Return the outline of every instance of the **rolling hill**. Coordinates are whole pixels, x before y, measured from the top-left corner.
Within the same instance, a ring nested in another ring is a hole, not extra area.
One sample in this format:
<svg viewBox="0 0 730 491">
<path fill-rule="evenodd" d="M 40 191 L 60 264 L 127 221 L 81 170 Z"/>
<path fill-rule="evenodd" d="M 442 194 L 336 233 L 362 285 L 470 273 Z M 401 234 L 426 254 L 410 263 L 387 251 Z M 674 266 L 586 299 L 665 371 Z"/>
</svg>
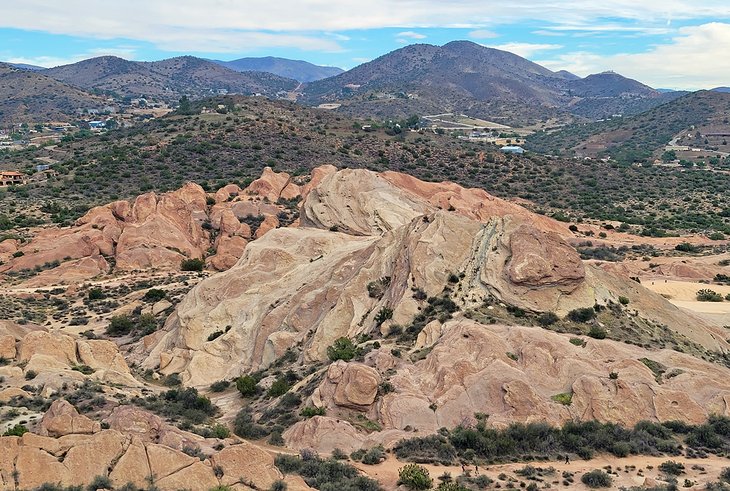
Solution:
<svg viewBox="0 0 730 491">
<path fill-rule="evenodd" d="M 111 56 L 104 56 L 46 70 L 41 72 L 55 79 L 84 89 L 111 93 L 121 96 L 145 96 L 170 101 L 176 101 L 183 95 L 199 98 L 220 92 L 235 93 L 248 95 L 257 94 L 272 96 L 295 89 L 297 81 L 262 72 L 238 72 L 209 61 L 189 56 L 179 57 L 153 62 L 134 62 Z"/>
<path fill-rule="evenodd" d="M 107 104 L 103 98 L 93 95 L 64 83 L 60 82 L 37 71 L 16 68 L 7 64 L 0 63 L 0 125 L 54 121 L 71 121 L 77 109 L 90 108 L 98 108 Z"/>
<path fill-rule="evenodd" d="M 228 61 L 211 60 L 216 63 L 236 71 L 243 72 L 247 71 L 268 72 L 283 77 L 296 80 L 300 82 L 311 82 L 338 75 L 344 71 L 340 68 L 327 66 L 319 66 L 305 61 L 288 59 L 268 56 L 269 57 L 249 57 Z"/>
<path fill-rule="evenodd" d="M 693 133 L 705 127 L 711 128 L 714 133 L 730 130 L 727 115 L 730 110 L 730 94 L 712 91 L 700 91 L 692 93 L 671 93 L 667 94 L 681 97 L 634 116 L 619 118 L 587 124 L 571 125 L 553 133 L 542 132 L 531 136 L 528 140 L 528 148 L 542 153 L 555 154 L 563 154 L 594 157 L 601 156 L 609 156 L 616 160 L 627 162 L 649 159 L 673 139 L 685 130 Z M 705 141 L 691 142 L 693 146 L 702 146 Z"/>
<path fill-rule="evenodd" d="M 310 104 L 342 103 L 342 111 L 355 114 L 398 115 L 417 113 L 461 112 L 490 119 L 504 118 L 508 123 L 519 124 L 561 114 L 567 118 L 571 113 L 591 118 L 600 118 L 627 107 L 635 106 L 635 100 L 649 101 L 649 105 L 661 102 L 660 94 L 649 87 L 616 74 L 598 74 L 581 79 L 567 72 L 555 72 L 509 52 L 486 47 L 467 41 L 455 41 L 442 46 L 418 44 L 402 48 L 337 76 L 309 84 L 305 89 L 303 101 Z"/>
</svg>

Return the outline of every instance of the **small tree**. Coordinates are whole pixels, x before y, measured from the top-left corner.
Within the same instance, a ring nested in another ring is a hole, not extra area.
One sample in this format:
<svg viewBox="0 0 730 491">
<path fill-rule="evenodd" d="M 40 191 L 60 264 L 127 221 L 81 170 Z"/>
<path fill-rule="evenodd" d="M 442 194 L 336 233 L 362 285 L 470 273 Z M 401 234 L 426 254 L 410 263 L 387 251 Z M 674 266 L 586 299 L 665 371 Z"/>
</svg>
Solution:
<svg viewBox="0 0 730 491">
<path fill-rule="evenodd" d="M 181 271 L 203 271 L 204 265 L 205 267 L 205 263 L 202 259 L 196 258 L 190 259 L 185 259 L 181 261 Z"/>
<path fill-rule="evenodd" d="M 357 348 L 351 340 L 345 337 L 340 337 L 333 344 L 327 348 L 327 354 L 329 359 L 334 362 L 338 360 L 351 361 L 357 354 Z"/>
<path fill-rule="evenodd" d="M 399 469 L 399 476 L 398 485 L 403 485 L 412 490 L 427 490 L 432 487 L 433 481 L 430 477 L 428 470 L 420 465 L 411 463 Z"/>
<path fill-rule="evenodd" d="M 236 387 L 243 397 L 251 397 L 255 395 L 257 391 L 257 383 L 255 379 L 249 375 L 245 375 L 236 379 Z"/>
<path fill-rule="evenodd" d="M 132 320 L 129 316 L 125 314 L 114 316 L 110 319 L 110 323 L 106 329 L 107 334 L 114 336 L 121 336 L 130 333 L 134 326 L 134 322 Z"/>
</svg>

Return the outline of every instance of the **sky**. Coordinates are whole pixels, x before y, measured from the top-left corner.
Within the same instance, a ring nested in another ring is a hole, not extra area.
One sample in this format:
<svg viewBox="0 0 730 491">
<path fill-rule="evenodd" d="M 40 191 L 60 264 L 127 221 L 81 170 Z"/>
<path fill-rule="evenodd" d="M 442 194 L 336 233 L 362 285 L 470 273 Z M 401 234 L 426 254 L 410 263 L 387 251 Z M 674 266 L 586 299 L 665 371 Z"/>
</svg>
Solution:
<svg viewBox="0 0 730 491">
<path fill-rule="evenodd" d="M 131 60 L 150 61 L 188 54 L 204 58 L 228 60 L 251 56 L 277 56 L 348 69 L 409 44 L 422 43 L 441 45 L 454 40 L 466 40 L 515 53 L 554 70 L 568 70 L 580 76 L 612 70 L 657 88 L 694 89 L 730 86 L 730 0 L 460 0 L 127 0 L 121 1 L 55 0 L 0 0 L 0 60 L 50 67 L 103 55 L 115 55 Z"/>
</svg>

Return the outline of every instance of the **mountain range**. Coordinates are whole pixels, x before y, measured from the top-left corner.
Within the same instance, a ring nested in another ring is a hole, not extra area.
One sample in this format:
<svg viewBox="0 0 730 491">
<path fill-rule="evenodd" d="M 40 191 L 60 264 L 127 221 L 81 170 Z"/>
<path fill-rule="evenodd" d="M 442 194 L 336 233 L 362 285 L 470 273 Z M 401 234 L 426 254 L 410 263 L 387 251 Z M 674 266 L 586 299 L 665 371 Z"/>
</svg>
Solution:
<svg viewBox="0 0 730 491">
<path fill-rule="evenodd" d="M 304 105 L 339 104 L 338 112 L 361 118 L 394 118 L 406 116 L 456 112 L 517 126 L 527 125 L 550 119 L 563 122 L 605 119 L 617 114 L 626 115 L 637 114 L 682 96 L 685 92 L 663 92 L 613 72 L 600 73 L 581 78 L 565 70 L 553 71 L 512 53 L 465 41 L 456 41 L 440 46 L 418 44 L 407 46 L 345 72 L 338 68 L 317 66 L 306 62 L 272 57 L 217 61 L 185 56 L 152 62 L 137 62 L 111 56 L 104 56 L 49 69 L 20 65 L 23 72 L 47 77 L 66 85 L 55 85 L 52 94 L 44 89 L 33 92 L 33 88 L 43 88 L 44 84 L 35 83 L 25 88 L 26 96 L 53 105 L 54 99 L 65 101 L 54 112 L 69 114 L 69 100 L 84 98 L 83 92 L 118 97 L 146 97 L 174 104 L 182 95 L 198 98 L 224 93 L 249 95 L 258 94 L 272 98 L 295 97 Z M 37 119 L 38 114 L 21 101 L 15 91 L 6 88 L 0 95 L 6 107 L 18 107 L 10 113 L 16 118 Z M 46 109 L 41 114 L 54 113 Z"/>
</svg>

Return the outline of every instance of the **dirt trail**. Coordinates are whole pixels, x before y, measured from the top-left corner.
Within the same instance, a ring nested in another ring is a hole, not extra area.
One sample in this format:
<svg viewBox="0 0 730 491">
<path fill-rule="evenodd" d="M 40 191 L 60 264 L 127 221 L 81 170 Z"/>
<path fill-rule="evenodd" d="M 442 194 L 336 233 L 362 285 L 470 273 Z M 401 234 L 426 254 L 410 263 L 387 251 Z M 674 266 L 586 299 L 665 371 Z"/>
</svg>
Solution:
<svg viewBox="0 0 730 491">
<path fill-rule="evenodd" d="M 571 489 L 589 489 L 580 482 L 581 475 L 594 469 L 600 469 L 610 465 L 614 470 L 620 468 L 616 475 L 612 474 L 614 490 L 621 487 L 642 486 L 646 478 L 659 479 L 660 475 L 658 468 L 661 463 L 671 460 L 685 464 L 685 473 L 678 477 L 680 488 L 686 478 L 703 488 L 705 483 L 715 481 L 723 468 L 730 467 L 730 459 L 713 456 L 702 459 L 690 459 L 683 457 L 669 457 L 633 456 L 625 458 L 618 458 L 610 456 L 600 456 L 588 461 L 580 460 L 572 460 L 566 465 L 563 460 L 546 462 L 533 462 L 528 465 L 545 469 L 551 467 L 555 469 L 554 474 L 546 475 L 541 478 L 553 487 L 562 487 L 562 472 L 567 471 L 573 473 L 575 483 L 571 485 Z M 379 465 L 371 466 L 357 463 L 356 467 L 372 478 L 378 480 L 386 490 L 395 490 L 398 477 L 398 470 L 406 463 L 399 461 L 392 456 L 388 456 L 387 460 Z M 516 471 L 525 467 L 527 462 L 479 467 L 479 475 L 485 475 L 495 481 L 500 481 L 498 476 L 503 473 L 512 478 L 529 483 L 530 481 L 515 474 Z M 460 466 L 427 465 L 426 466 L 436 485 L 439 481 L 438 477 L 447 472 L 455 479 L 463 473 Z M 466 467 L 471 476 L 476 476 L 473 464 Z M 692 466 L 698 466 L 704 469 L 692 469 Z M 515 488 L 519 488 L 519 484 L 515 482 Z M 502 488 L 506 483 L 502 481 Z M 637 474 L 641 470 L 641 475 Z M 542 483 L 538 483 L 541 488 Z"/>
</svg>

